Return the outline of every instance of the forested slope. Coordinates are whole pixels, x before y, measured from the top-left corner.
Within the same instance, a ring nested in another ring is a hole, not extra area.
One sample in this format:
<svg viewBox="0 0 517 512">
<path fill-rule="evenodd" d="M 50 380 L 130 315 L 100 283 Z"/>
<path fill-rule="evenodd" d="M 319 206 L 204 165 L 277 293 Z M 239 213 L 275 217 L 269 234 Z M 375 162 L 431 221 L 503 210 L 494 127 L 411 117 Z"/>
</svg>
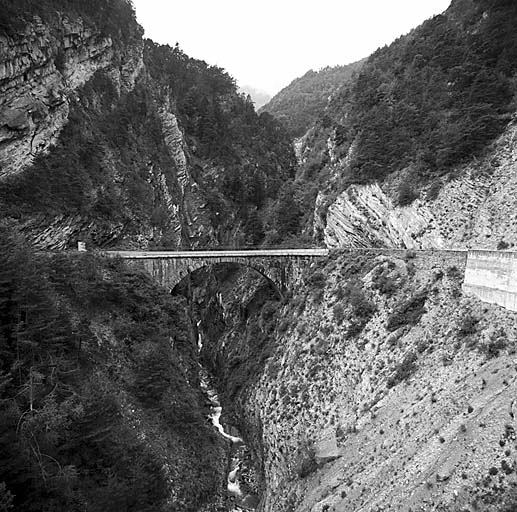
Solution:
<svg viewBox="0 0 517 512">
<path fill-rule="evenodd" d="M 356 78 L 334 95 L 326 111 L 326 118 L 319 121 L 309 144 L 320 156 L 320 169 L 330 171 L 334 179 L 333 192 L 341 192 L 348 184 L 381 181 L 397 173 L 404 173 L 404 180 L 418 191 L 424 183 L 451 170 L 456 166 L 481 154 L 506 127 L 515 108 L 517 40 L 514 29 L 517 12 L 516 2 L 487 0 L 455 0 L 444 14 L 436 16 L 389 46 L 380 49 L 370 56 Z M 320 141 L 331 141 L 332 150 L 330 156 Z M 407 190 L 402 190 L 401 202 L 408 201 Z M 317 154 L 311 154 L 308 159 L 315 159 Z"/>
<path fill-rule="evenodd" d="M 260 111 L 268 112 L 285 125 L 292 136 L 299 137 L 303 135 L 323 113 L 333 93 L 346 83 L 351 80 L 354 73 L 360 69 L 364 61 L 359 61 L 352 64 L 342 66 L 326 67 L 318 71 L 310 70 L 303 76 L 296 79 L 272 98 Z"/>
<path fill-rule="evenodd" d="M 95 511 L 118 510 L 141 512 L 204 510 L 217 503 L 225 483 L 225 451 L 222 443 L 206 420 L 206 397 L 199 388 L 196 339 L 189 323 L 184 302 L 157 288 L 147 276 L 127 270 L 121 262 L 96 260 L 93 256 L 63 255 L 35 257 L 15 233 L 0 224 L 0 510 L 32 511 L 41 510 Z"/>
</svg>

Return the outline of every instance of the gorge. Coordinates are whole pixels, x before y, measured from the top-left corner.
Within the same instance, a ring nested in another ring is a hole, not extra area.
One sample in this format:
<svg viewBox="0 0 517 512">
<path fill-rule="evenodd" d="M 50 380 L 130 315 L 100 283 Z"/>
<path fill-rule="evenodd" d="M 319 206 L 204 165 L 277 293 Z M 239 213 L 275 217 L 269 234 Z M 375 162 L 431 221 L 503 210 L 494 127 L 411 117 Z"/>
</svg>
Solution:
<svg viewBox="0 0 517 512">
<path fill-rule="evenodd" d="M 385 511 L 512 512 L 517 505 L 516 371 L 517 319 L 515 309 L 517 47 L 515 2 L 508 0 L 453 0 L 449 9 L 358 63 L 305 74 L 258 112 L 225 70 L 189 56 L 177 45 L 173 48 L 144 38 L 129 0 L 0 0 L 0 511 L 131 512 L 376 512 Z M 77 241 L 86 242 L 87 252 L 76 252 Z"/>
</svg>

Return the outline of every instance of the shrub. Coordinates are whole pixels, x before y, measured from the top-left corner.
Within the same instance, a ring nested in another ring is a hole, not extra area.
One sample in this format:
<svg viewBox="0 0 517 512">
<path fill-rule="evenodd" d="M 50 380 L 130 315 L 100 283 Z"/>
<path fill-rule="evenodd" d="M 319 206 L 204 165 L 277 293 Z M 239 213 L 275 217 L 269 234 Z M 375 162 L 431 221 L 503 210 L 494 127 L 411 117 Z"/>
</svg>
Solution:
<svg viewBox="0 0 517 512">
<path fill-rule="evenodd" d="M 314 295 L 314 300 L 317 304 L 318 303 L 322 301 L 324 297 L 324 293 L 323 289 L 320 289 L 316 291 Z"/>
<path fill-rule="evenodd" d="M 360 319 L 366 319 L 367 322 L 375 312 L 376 308 L 375 304 L 368 299 L 365 295 L 361 288 L 356 284 L 352 283 L 347 291 L 348 301 L 351 305 L 355 316 Z"/>
<path fill-rule="evenodd" d="M 333 316 L 336 323 L 340 324 L 343 322 L 344 318 L 344 309 L 342 305 L 340 304 L 336 304 L 333 308 Z"/>
<path fill-rule="evenodd" d="M 506 250 L 509 248 L 509 244 L 505 241 L 503 240 L 498 241 L 497 250 Z"/>
<path fill-rule="evenodd" d="M 499 356 L 500 352 L 506 348 L 508 344 L 508 339 L 506 334 L 502 328 L 500 328 L 492 334 L 486 343 L 480 343 L 474 339 L 471 339 L 468 344 L 469 348 L 476 349 L 483 354 L 489 359 L 494 358 Z M 473 329 L 472 334 L 476 332 L 476 322 L 471 326 L 471 320 L 467 320 L 466 330 Z"/>
<path fill-rule="evenodd" d="M 448 267 L 446 272 L 448 277 L 452 279 L 458 280 L 463 278 L 463 273 L 459 270 L 457 266 L 453 265 L 453 266 Z"/>
<path fill-rule="evenodd" d="M 427 299 L 427 291 L 423 290 L 415 294 L 414 296 L 398 305 L 392 312 L 388 318 L 387 327 L 388 331 L 393 331 L 405 325 L 416 325 L 426 311 L 424 306 Z"/>
<path fill-rule="evenodd" d="M 14 498 L 10 491 L 6 489 L 6 485 L 3 481 L 0 485 L 0 512 L 6 512 L 10 511 L 14 509 L 13 502 Z"/>
<path fill-rule="evenodd" d="M 372 275 L 372 284 L 374 288 L 378 290 L 382 294 L 391 297 L 396 291 L 399 285 L 394 277 L 390 276 L 390 272 L 395 268 L 395 264 L 390 260 L 385 266 L 379 265 L 374 271 Z"/>
<path fill-rule="evenodd" d="M 317 470 L 318 466 L 316 461 L 314 448 L 310 445 L 303 448 L 300 454 L 298 464 L 296 470 L 298 477 L 303 479 L 315 472 Z"/>
<path fill-rule="evenodd" d="M 407 181 L 403 181 L 399 186 L 397 194 L 397 204 L 400 206 L 408 206 L 415 200 L 419 197 L 419 193 L 410 186 Z"/>
<path fill-rule="evenodd" d="M 442 187 L 442 183 L 440 179 L 437 179 L 433 181 L 426 194 L 426 198 L 428 201 L 432 201 L 436 200 Z"/>
<path fill-rule="evenodd" d="M 309 277 L 308 282 L 311 288 L 316 289 L 323 289 L 326 283 L 326 278 L 325 274 L 321 271 L 316 271 Z"/>
<path fill-rule="evenodd" d="M 406 380 L 416 371 L 417 367 L 416 363 L 417 359 L 417 356 L 415 352 L 409 352 L 404 359 L 400 364 L 395 370 L 394 374 L 388 379 L 387 386 L 389 388 L 393 387 L 399 383 Z"/>
<path fill-rule="evenodd" d="M 280 323 L 278 327 L 278 332 L 282 334 L 286 332 L 289 327 L 289 321 L 285 319 L 283 319 Z"/>
<path fill-rule="evenodd" d="M 376 307 L 374 303 L 369 300 L 365 295 L 358 282 L 351 281 L 347 285 L 345 292 L 346 298 L 352 309 L 353 318 L 351 320 L 347 332 L 347 337 L 350 338 L 357 336 L 364 328 L 376 311 Z"/>
<path fill-rule="evenodd" d="M 470 313 L 466 313 L 459 322 L 457 334 L 458 338 L 466 338 L 473 335 L 477 332 L 477 324 L 479 323 L 479 319 L 475 317 Z"/>
</svg>

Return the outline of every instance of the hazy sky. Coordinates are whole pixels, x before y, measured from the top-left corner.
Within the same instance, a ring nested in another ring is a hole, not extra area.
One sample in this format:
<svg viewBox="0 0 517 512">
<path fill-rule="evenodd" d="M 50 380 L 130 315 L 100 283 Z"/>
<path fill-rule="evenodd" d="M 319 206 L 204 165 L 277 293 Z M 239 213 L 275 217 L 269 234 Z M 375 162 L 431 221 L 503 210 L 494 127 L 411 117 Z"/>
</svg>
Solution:
<svg viewBox="0 0 517 512">
<path fill-rule="evenodd" d="M 445 10 L 451 0 L 133 0 L 139 22 L 144 28 L 147 36 L 159 43 L 173 45 L 177 42 L 188 55 L 225 68 L 241 86 L 249 85 L 273 94 L 310 69 L 319 69 L 328 65 L 346 64 L 360 59 L 415 27 L 428 18 Z"/>
</svg>

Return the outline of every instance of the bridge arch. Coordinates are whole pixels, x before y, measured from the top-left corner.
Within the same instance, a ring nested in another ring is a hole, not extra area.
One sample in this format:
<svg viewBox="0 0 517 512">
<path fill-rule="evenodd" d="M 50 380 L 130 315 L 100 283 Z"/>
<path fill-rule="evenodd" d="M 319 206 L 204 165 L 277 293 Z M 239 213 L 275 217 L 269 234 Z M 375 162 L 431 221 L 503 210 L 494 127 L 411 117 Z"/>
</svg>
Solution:
<svg viewBox="0 0 517 512">
<path fill-rule="evenodd" d="M 269 285 L 278 294 L 279 298 L 283 298 L 285 289 L 281 288 L 282 284 L 281 280 L 276 279 L 274 275 L 266 269 L 258 265 L 251 264 L 248 262 L 227 262 L 199 262 L 195 265 L 185 269 L 182 269 L 177 275 L 178 283 L 170 282 L 175 285 L 170 288 L 171 292 L 191 277 L 194 277 L 196 273 L 204 270 L 208 270 L 212 269 L 216 270 L 225 266 L 237 267 L 239 268 L 252 270 L 257 275 L 262 277 Z"/>
</svg>

